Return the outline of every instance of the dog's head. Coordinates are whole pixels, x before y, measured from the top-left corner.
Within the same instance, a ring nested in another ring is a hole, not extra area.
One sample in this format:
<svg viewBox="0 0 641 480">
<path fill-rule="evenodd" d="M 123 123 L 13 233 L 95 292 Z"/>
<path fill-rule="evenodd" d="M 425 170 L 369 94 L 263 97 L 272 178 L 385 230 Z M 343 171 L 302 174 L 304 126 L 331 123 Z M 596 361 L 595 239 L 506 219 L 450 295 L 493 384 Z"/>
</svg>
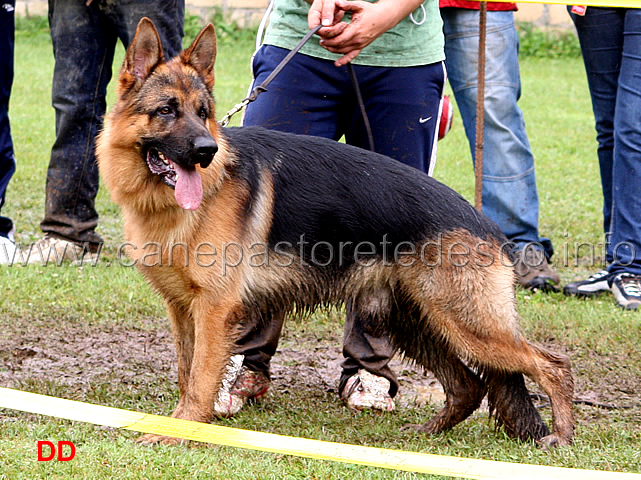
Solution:
<svg viewBox="0 0 641 480">
<path fill-rule="evenodd" d="M 183 209 L 194 210 L 198 208 L 203 198 L 203 172 L 214 160 L 219 147 L 220 132 L 215 117 L 214 101 L 211 91 L 214 84 L 214 64 L 216 52 L 216 37 L 214 28 L 210 23 L 201 31 L 191 46 L 174 59 L 165 62 L 159 36 L 151 20 L 143 18 L 139 23 L 121 69 L 117 91 L 118 103 L 107 119 L 105 129 L 98 142 L 98 155 L 100 164 L 108 148 L 134 148 L 138 155 L 141 164 L 126 174 L 144 178 L 157 188 L 171 187 L 174 191 L 174 199 Z M 160 199 L 164 193 L 158 191 L 157 195 Z"/>
</svg>

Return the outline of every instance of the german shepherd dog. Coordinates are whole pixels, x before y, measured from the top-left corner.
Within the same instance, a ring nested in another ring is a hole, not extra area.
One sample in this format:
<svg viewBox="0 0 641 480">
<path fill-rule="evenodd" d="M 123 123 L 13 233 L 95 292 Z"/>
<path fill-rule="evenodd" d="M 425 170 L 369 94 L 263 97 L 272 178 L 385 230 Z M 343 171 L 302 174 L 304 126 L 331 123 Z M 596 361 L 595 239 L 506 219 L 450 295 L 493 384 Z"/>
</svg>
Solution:
<svg viewBox="0 0 641 480">
<path fill-rule="evenodd" d="M 150 20 L 142 18 L 120 72 L 116 105 L 107 116 L 96 146 L 100 171 L 114 201 L 121 207 L 130 256 L 165 301 L 177 348 L 180 400 L 172 416 L 207 423 L 240 325 L 267 312 L 275 317 L 348 301 L 371 328 L 387 335 L 402 355 L 435 373 L 447 393 L 444 407 L 427 423 L 413 427 L 428 434 L 443 432 L 469 417 L 487 393 L 492 414 L 509 435 L 522 440 L 535 440 L 544 446 L 571 445 L 574 427 L 572 408 L 573 382 L 568 358 L 527 342 L 519 328 L 516 308 L 513 265 L 504 255 L 505 238 L 497 226 L 452 190 L 424 174 L 384 156 L 325 139 L 281 133 L 259 128 L 221 128 L 216 121 L 213 95 L 216 37 L 213 25 L 205 26 L 191 46 L 175 58 L 165 62 L 157 31 Z M 524 374 L 546 391 L 552 406 L 553 429 L 550 433 L 533 404 L 525 385 Z M 150 435 L 141 438 L 142 443 L 175 443 L 175 439 Z M 148 261 L 152 245 L 156 261 Z"/>
</svg>

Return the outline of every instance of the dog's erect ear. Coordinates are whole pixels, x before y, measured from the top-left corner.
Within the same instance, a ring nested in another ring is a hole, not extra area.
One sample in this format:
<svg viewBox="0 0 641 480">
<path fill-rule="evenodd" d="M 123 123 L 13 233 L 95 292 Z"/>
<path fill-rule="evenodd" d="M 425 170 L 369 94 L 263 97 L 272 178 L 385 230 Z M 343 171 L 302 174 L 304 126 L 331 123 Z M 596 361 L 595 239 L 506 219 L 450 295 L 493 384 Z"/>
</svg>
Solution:
<svg viewBox="0 0 641 480">
<path fill-rule="evenodd" d="M 190 47 L 181 54 L 181 58 L 183 62 L 192 66 L 203 76 L 207 86 L 211 89 L 215 83 L 214 70 L 214 66 L 216 54 L 216 36 L 214 27 L 211 23 L 203 28 Z"/>
<path fill-rule="evenodd" d="M 127 51 L 121 72 L 121 84 L 127 88 L 131 88 L 132 86 L 145 80 L 156 65 L 164 61 L 164 57 L 160 39 L 156 29 L 152 21 L 148 17 L 143 17 L 140 21 L 133 39 Z"/>
</svg>

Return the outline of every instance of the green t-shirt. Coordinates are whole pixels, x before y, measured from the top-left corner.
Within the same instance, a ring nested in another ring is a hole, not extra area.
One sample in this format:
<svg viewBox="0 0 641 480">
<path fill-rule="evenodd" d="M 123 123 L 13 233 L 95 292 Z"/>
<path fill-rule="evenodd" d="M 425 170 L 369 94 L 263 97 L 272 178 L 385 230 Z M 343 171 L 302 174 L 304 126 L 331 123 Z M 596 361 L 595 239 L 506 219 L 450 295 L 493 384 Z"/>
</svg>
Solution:
<svg viewBox="0 0 641 480">
<path fill-rule="evenodd" d="M 431 64 L 444 60 L 444 39 L 442 31 L 442 23 L 437 0 L 426 0 L 423 5 L 424 11 L 420 7 L 410 16 L 406 17 L 393 28 L 383 34 L 363 50 L 352 63 L 362 65 L 388 67 L 405 67 Z M 292 50 L 309 30 L 307 16 L 310 6 L 305 0 L 275 0 L 274 9 L 270 17 L 270 21 L 263 43 Z M 319 44 L 320 37 L 314 35 L 299 52 L 315 57 L 334 61 L 342 56 L 329 52 Z"/>
</svg>

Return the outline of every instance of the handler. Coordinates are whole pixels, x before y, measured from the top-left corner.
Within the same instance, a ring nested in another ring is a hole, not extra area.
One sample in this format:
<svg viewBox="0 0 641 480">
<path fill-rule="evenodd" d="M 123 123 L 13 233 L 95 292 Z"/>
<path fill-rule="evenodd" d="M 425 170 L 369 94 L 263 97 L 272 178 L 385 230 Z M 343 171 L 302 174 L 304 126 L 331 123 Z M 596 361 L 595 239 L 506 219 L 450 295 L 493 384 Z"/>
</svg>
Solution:
<svg viewBox="0 0 641 480">
<path fill-rule="evenodd" d="M 304 0 L 274 0 L 265 40 L 253 58 L 254 86 L 260 85 L 311 28 L 322 24 L 317 37 L 313 37 L 270 84 L 269 89 L 245 110 L 244 125 L 258 125 L 287 132 L 325 137 L 338 140 L 345 135 L 346 143 L 368 149 L 372 148 L 346 63 L 352 63 L 370 124 L 375 150 L 431 175 L 434 166 L 439 118 L 445 80 L 444 41 L 437 0 L 381 0 L 375 1 L 313 0 L 310 7 Z M 394 409 L 393 396 L 398 392 L 398 381 L 388 365 L 393 352 L 386 338 L 379 337 L 347 304 L 342 371 L 339 387 L 340 396 L 351 407 L 357 409 L 371 408 L 387 411 Z M 267 317 L 262 319 L 238 341 L 236 353 L 244 355 L 243 367 L 230 388 L 223 388 L 215 407 L 217 416 L 232 416 L 248 401 L 265 395 L 269 385 L 269 363 L 277 347 L 283 320 Z"/>
</svg>

